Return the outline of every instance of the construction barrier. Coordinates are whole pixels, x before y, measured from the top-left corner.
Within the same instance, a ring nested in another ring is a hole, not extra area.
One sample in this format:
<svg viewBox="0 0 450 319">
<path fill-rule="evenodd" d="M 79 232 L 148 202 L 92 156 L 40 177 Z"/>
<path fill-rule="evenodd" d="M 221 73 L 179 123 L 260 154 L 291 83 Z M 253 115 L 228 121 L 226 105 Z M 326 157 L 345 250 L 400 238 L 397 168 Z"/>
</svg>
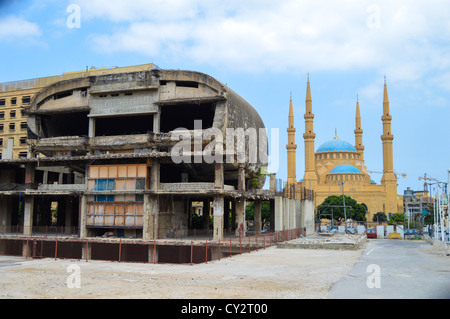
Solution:
<svg viewBox="0 0 450 319">
<path fill-rule="evenodd" d="M 119 238 L 91 238 L 87 239 L 52 237 L 22 237 L 0 236 L 0 255 L 15 256 L 22 256 L 26 258 L 40 258 L 90 260 L 97 260 L 123 262 L 189 264 L 206 263 L 239 254 L 248 253 L 276 245 L 281 242 L 292 240 L 300 237 L 304 231 L 298 228 L 276 232 L 258 234 L 251 236 L 230 237 L 219 240 L 163 240 L 148 241 Z"/>
</svg>

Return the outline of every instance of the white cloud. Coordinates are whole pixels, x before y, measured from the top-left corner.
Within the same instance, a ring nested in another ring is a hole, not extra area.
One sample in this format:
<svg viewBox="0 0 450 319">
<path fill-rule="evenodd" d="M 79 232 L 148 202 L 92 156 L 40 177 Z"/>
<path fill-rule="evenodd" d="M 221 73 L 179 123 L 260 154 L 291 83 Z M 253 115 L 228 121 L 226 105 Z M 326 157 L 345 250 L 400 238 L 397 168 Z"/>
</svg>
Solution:
<svg viewBox="0 0 450 319">
<path fill-rule="evenodd" d="M 93 36 L 92 40 L 97 49 L 111 52 L 122 51 L 135 52 L 157 58 L 162 57 L 191 59 L 199 63 L 214 65 L 231 64 L 240 69 L 265 71 L 269 69 L 304 71 L 335 70 L 377 69 L 389 76 L 393 73 L 391 80 L 406 81 L 416 80 L 431 69 L 441 72 L 449 69 L 450 62 L 446 54 L 450 49 L 448 38 L 450 31 L 450 10 L 437 1 L 360 1 L 356 0 L 338 1 L 331 0 L 313 1 L 284 0 L 276 1 L 249 0 L 245 1 L 193 0 L 116 1 L 96 0 L 79 0 L 82 11 L 90 19 L 99 18 L 119 22 L 122 28 L 107 34 Z"/>
<path fill-rule="evenodd" d="M 0 19 L 0 39 L 13 39 L 30 37 L 35 38 L 33 37 L 38 37 L 41 35 L 41 31 L 39 27 L 36 23 L 29 22 L 19 17 L 13 16 L 8 16 Z"/>
</svg>

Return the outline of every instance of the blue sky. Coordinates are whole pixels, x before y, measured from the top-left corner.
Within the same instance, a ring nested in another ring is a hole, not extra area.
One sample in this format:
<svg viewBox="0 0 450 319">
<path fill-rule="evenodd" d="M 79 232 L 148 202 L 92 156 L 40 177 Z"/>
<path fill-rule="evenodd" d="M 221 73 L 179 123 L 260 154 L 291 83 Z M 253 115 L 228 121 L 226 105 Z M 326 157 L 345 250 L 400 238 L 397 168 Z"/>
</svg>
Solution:
<svg viewBox="0 0 450 319">
<path fill-rule="evenodd" d="M 225 83 L 255 107 L 268 128 L 280 128 L 278 177 L 286 180 L 286 150 L 289 97 L 292 92 L 297 133 L 297 175 L 300 179 L 304 170 L 303 134 L 304 126 L 303 118 L 307 73 L 310 77 L 316 137 L 315 147 L 332 138 L 336 129 L 340 138 L 354 144 L 356 95 L 360 102 L 366 165 L 369 171 L 382 172 L 381 122 L 384 76 L 388 84 L 394 141 L 394 167 L 397 174 L 406 173 L 408 177 L 399 179 L 398 194 L 409 186 L 415 190 L 423 190 L 423 182 L 417 179 L 425 174 L 446 182 L 450 161 L 449 124 L 450 114 L 450 7 L 446 1 L 431 0 L 387 1 L 281 0 L 277 1 L 257 0 L 138 0 L 0 1 L 0 82 L 48 76 L 95 67 L 127 66 L 152 62 L 164 69 L 187 69 L 206 73 Z M 379 183 L 382 174 L 372 173 L 372 179 Z M 77 17 L 73 7 L 79 9 L 79 21 Z"/>
</svg>

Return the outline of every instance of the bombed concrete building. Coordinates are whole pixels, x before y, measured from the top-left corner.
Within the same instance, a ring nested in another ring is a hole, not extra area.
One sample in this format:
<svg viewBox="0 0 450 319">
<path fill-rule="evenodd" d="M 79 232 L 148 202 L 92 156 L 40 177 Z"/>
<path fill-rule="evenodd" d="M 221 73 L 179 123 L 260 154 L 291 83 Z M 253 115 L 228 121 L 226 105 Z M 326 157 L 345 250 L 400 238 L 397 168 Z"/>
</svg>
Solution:
<svg viewBox="0 0 450 319">
<path fill-rule="evenodd" d="M 51 225 L 59 225 L 64 232 L 74 234 L 81 238 L 100 236 L 106 233 L 119 234 L 124 237 L 151 240 L 171 237 L 176 232 L 186 234 L 195 227 L 212 230 L 214 239 L 222 239 L 225 230 L 240 236 L 245 234 L 245 203 L 255 201 L 255 232 L 261 231 L 261 201 L 271 201 L 271 229 L 290 228 L 283 221 L 282 205 L 277 223 L 275 215 L 277 208 L 274 190 L 262 190 L 265 181 L 264 168 L 267 164 L 267 140 L 262 119 L 251 105 L 225 85 L 208 75 L 193 71 L 163 70 L 150 64 L 133 67 L 119 68 L 77 75 L 48 85 L 35 95 L 27 108 L 28 158 L 0 159 L 0 218 L 2 229 L 19 229 L 23 235 L 32 235 Z M 193 202 L 203 212 L 201 216 L 194 216 Z"/>
</svg>

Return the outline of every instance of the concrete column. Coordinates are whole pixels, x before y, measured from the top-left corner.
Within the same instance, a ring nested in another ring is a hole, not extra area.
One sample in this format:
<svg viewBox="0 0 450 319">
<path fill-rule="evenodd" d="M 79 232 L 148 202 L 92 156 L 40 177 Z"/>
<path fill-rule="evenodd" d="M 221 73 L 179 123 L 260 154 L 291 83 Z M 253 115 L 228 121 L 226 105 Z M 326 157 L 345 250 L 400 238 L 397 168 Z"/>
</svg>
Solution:
<svg viewBox="0 0 450 319">
<path fill-rule="evenodd" d="M 90 117 L 89 120 L 88 137 L 91 138 L 95 137 L 96 124 L 95 120 L 96 122 L 95 118 Z"/>
<path fill-rule="evenodd" d="M 152 161 L 152 165 L 150 175 L 150 189 L 152 190 L 156 190 L 159 188 L 160 178 L 160 163 L 159 159 L 153 159 Z"/>
<path fill-rule="evenodd" d="M 86 195 L 82 195 L 81 197 L 80 210 L 80 238 L 85 238 L 88 236 L 87 231 L 87 208 L 88 210 L 87 203 L 87 197 Z"/>
<path fill-rule="evenodd" d="M 284 230 L 288 229 L 289 225 L 289 218 L 288 220 L 289 214 L 289 198 L 283 198 L 283 223 L 282 230 Z"/>
<path fill-rule="evenodd" d="M 275 231 L 279 231 L 283 230 L 283 198 L 280 196 L 275 196 L 274 199 L 274 229 Z"/>
<path fill-rule="evenodd" d="M 158 113 L 153 114 L 153 132 L 156 133 L 160 133 L 160 113 L 158 110 Z"/>
<path fill-rule="evenodd" d="M 44 186 L 46 184 L 48 184 L 48 170 L 43 170 L 43 182 Z"/>
<path fill-rule="evenodd" d="M 240 164 L 238 171 L 238 191 L 244 191 L 246 190 L 245 185 L 245 171 L 243 166 L 241 165 Z"/>
<path fill-rule="evenodd" d="M 143 240 L 150 240 L 151 223 L 150 210 L 150 194 L 145 194 L 143 195 L 144 199 L 144 206 L 143 225 Z"/>
<path fill-rule="evenodd" d="M 143 236 L 143 240 L 154 240 L 159 238 L 159 206 L 158 195 L 144 194 L 144 213 Z"/>
<path fill-rule="evenodd" d="M 214 199 L 214 230 L 213 239 L 216 240 L 223 239 L 224 216 L 224 197 L 222 196 L 215 196 Z"/>
<path fill-rule="evenodd" d="M 24 202 L 25 202 L 24 211 L 24 227 L 23 234 L 27 236 L 31 236 L 32 234 L 33 219 L 34 201 L 34 196 L 26 196 Z"/>
<path fill-rule="evenodd" d="M 245 205 L 246 203 L 244 199 L 238 199 L 235 201 L 236 211 L 236 226 L 237 224 L 235 235 L 238 236 L 245 236 L 246 229 L 245 216 Z"/>
<path fill-rule="evenodd" d="M 262 229 L 262 225 L 261 212 L 262 201 L 258 199 L 254 201 L 254 226 L 255 234 L 260 234 Z"/>
<path fill-rule="evenodd" d="M 203 230 L 204 228 L 205 232 L 206 235 L 209 229 L 210 213 L 210 199 L 208 198 L 203 201 L 203 214 L 202 218 L 203 222 Z"/>
<path fill-rule="evenodd" d="M 288 225 L 288 229 L 292 229 L 295 228 L 295 215 L 296 209 L 295 204 L 296 204 L 294 199 L 289 199 L 289 210 L 288 214 L 289 214 L 288 220 L 289 224 Z"/>
<path fill-rule="evenodd" d="M 217 189 L 224 189 L 224 167 L 223 163 L 216 163 L 215 166 L 215 173 L 214 188 Z"/>
<path fill-rule="evenodd" d="M 300 228 L 301 221 L 300 217 L 301 213 L 301 200 L 297 199 L 295 201 L 295 218 L 294 227 L 296 228 Z"/>
</svg>

